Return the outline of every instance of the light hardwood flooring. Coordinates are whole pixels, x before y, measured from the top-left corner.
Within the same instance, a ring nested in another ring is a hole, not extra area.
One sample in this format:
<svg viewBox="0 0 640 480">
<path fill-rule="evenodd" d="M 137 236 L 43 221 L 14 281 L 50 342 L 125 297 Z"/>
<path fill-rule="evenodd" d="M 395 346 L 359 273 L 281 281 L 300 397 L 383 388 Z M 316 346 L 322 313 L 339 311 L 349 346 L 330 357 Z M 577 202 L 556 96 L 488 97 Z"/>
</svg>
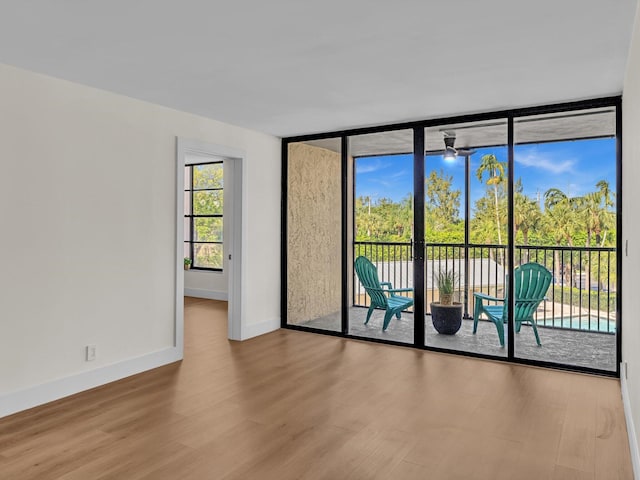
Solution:
<svg viewBox="0 0 640 480">
<path fill-rule="evenodd" d="M 632 473 L 618 380 L 492 362 L 285 330 L 239 343 L 226 340 L 226 303 L 187 298 L 185 312 L 185 360 L 0 420 L 0 479 L 119 479 L 401 479 L 632 479 Z"/>
</svg>

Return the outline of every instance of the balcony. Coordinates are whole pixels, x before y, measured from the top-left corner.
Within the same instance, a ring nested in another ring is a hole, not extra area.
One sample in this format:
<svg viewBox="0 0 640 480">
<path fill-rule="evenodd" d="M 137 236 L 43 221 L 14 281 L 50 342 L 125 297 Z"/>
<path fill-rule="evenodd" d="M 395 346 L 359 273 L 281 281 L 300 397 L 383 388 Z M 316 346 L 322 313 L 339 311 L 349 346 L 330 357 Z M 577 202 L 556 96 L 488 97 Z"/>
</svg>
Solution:
<svg viewBox="0 0 640 480">
<path fill-rule="evenodd" d="M 615 275 L 616 253 L 614 248 L 515 246 L 516 265 L 532 261 L 543 265 L 553 273 L 553 283 L 535 315 L 543 346 L 538 348 L 530 326 L 523 325 L 521 332 L 515 335 L 515 357 L 608 371 L 616 371 L 616 279 Z M 481 320 L 476 334 L 472 334 L 473 318 L 473 292 L 481 292 L 500 297 L 504 296 L 507 272 L 503 262 L 507 256 L 506 247 L 497 245 L 427 244 L 425 267 L 425 346 L 495 356 L 506 356 L 506 348 L 500 346 L 495 326 L 490 322 Z M 364 325 L 369 299 L 360 283 L 354 277 L 351 306 L 349 312 L 349 335 L 414 344 L 414 321 L 411 309 L 403 313 L 401 320 L 393 320 L 385 333 L 381 329 L 383 312 L 375 311 L 368 325 Z M 413 288 L 412 248 L 410 243 L 376 242 L 355 242 L 354 257 L 364 255 L 376 264 L 380 280 L 392 282 L 395 288 Z M 430 317 L 430 303 L 439 299 L 434 275 L 442 269 L 455 271 L 457 275 L 457 298 L 464 306 L 462 328 L 454 335 L 440 335 L 433 328 Z M 340 314 L 336 313 L 303 323 L 310 327 L 336 331 L 340 330 Z"/>
</svg>

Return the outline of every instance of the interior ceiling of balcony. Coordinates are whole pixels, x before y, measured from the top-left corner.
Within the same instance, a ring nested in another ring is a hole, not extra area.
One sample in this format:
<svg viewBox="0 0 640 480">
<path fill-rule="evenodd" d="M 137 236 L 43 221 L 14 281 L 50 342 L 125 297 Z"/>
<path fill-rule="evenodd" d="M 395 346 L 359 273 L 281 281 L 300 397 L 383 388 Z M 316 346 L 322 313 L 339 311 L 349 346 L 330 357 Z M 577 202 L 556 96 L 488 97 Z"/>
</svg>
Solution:
<svg viewBox="0 0 640 480">
<path fill-rule="evenodd" d="M 285 0 L 260 1 L 145 0 L 79 1 L 4 1 L 0 18 L 0 62 L 279 136 L 287 136 L 530 106 L 621 94 L 637 0 L 539 0 L 535 2 L 450 0 L 380 2 L 327 0 L 312 2 Z"/>
<path fill-rule="evenodd" d="M 514 118 L 514 142 L 518 144 L 550 142 L 615 136 L 615 109 L 609 107 L 567 112 L 521 117 Z M 486 147 L 507 145 L 507 119 L 495 119 L 486 121 L 452 124 L 444 124 L 425 128 L 425 152 L 430 153 L 441 153 L 444 146 L 444 135 L 456 135 L 455 147 L 458 151 Z M 413 133 L 411 129 L 404 129 L 377 133 L 349 136 L 349 155 L 356 157 L 376 155 L 407 153 L 413 152 Z M 303 142 L 308 144 L 338 152 L 341 146 L 339 137 Z"/>
</svg>

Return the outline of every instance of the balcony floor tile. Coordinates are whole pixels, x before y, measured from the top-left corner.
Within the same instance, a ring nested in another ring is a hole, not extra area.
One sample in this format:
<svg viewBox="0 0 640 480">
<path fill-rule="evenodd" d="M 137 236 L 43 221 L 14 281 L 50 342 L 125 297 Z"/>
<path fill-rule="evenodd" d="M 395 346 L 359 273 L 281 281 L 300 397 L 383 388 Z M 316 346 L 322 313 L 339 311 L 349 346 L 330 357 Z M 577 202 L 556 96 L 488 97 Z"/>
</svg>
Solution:
<svg viewBox="0 0 640 480">
<path fill-rule="evenodd" d="M 520 358 L 556 363 L 566 365 L 586 367 L 615 372 L 616 342 L 616 335 L 581 331 L 566 330 L 538 327 L 542 346 L 537 346 L 531 326 L 523 325 L 521 332 L 516 335 L 515 355 Z M 456 335 L 442 335 L 437 333 L 433 327 L 430 316 L 425 319 L 426 340 L 427 346 L 503 357 L 507 356 L 507 347 L 500 347 L 496 327 L 488 321 L 480 321 L 476 335 L 472 334 L 473 320 L 463 320 L 461 330 Z M 386 332 L 382 331 L 383 311 L 375 311 L 368 325 L 364 325 L 367 309 L 360 307 L 351 307 L 350 312 L 349 334 L 362 337 L 382 339 L 413 344 L 413 314 L 404 312 L 400 320 L 393 319 Z M 340 316 L 338 312 L 306 322 L 304 326 L 335 331 L 340 331 Z"/>
</svg>

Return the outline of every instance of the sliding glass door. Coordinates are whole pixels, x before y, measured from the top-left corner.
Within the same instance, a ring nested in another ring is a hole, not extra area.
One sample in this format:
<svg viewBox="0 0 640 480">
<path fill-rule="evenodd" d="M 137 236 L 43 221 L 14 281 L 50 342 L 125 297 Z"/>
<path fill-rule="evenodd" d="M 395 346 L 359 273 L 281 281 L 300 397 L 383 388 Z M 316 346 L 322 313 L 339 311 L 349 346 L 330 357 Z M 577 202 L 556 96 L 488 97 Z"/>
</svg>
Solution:
<svg viewBox="0 0 640 480">
<path fill-rule="evenodd" d="M 524 323 L 516 337 L 515 354 L 517 358 L 616 372 L 617 316 L 617 272 L 616 179 L 616 107 L 599 108 L 517 117 L 514 122 L 515 182 L 514 213 L 515 245 L 515 261 L 517 265 L 533 263 L 543 266 L 549 272 L 550 284 L 530 321 Z M 534 321 L 539 333 L 540 347 L 532 330 Z"/>
<path fill-rule="evenodd" d="M 414 344 L 414 326 L 413 221 L 413 130 L 404 130 L 352 136 L 348 137 L 350 163 L 354 172 L 353 195 L 353 240 L 350 246 L 354 260 L 362 256 L 371 263 L 381 284 L 388 292 L 382 293 L 390 298 L 395 296 L 400 309 L 394 314 L 381 303 L 376 303 L 376 297 L 353 268 L 348 276 L 352 286 L 352 299 L 348 313 L 348 334 L 355 336 L 410 344 Z"/>
<path fill-rule="evenodd" d="M 507 118 L 486 121 L 455 123 L 430 126 L 425 129 L 426 148 L 425 163 L 425 256 L 426 262 L 425 291 L 426 318 L 425 345 L 436 348 L 503 357 L 507 355 L 506 342 L 501 343 L 495 325 L 485 315 L 476 320 L 473 313 L 478 294 L 504 299 L 508 264 L 508 175 Z M 442 305 L 450 290 L 453 296 L 453 306 Z M 489 301 L 492 306 L 504 306 L 500 301 Z"/>
<path fill-rule="evenodd" d="M 435 121 L 416 122 L 399 127 L 383 127 L 285 140 L 283 171 L 285 176 L 283 286 L 284 326 L 405 345 L 540 365 L 553 365 L 612 374 L 617 373 L 620 343 L 619 292 L 620 99 L 603 100 Z"/>
</svg>

